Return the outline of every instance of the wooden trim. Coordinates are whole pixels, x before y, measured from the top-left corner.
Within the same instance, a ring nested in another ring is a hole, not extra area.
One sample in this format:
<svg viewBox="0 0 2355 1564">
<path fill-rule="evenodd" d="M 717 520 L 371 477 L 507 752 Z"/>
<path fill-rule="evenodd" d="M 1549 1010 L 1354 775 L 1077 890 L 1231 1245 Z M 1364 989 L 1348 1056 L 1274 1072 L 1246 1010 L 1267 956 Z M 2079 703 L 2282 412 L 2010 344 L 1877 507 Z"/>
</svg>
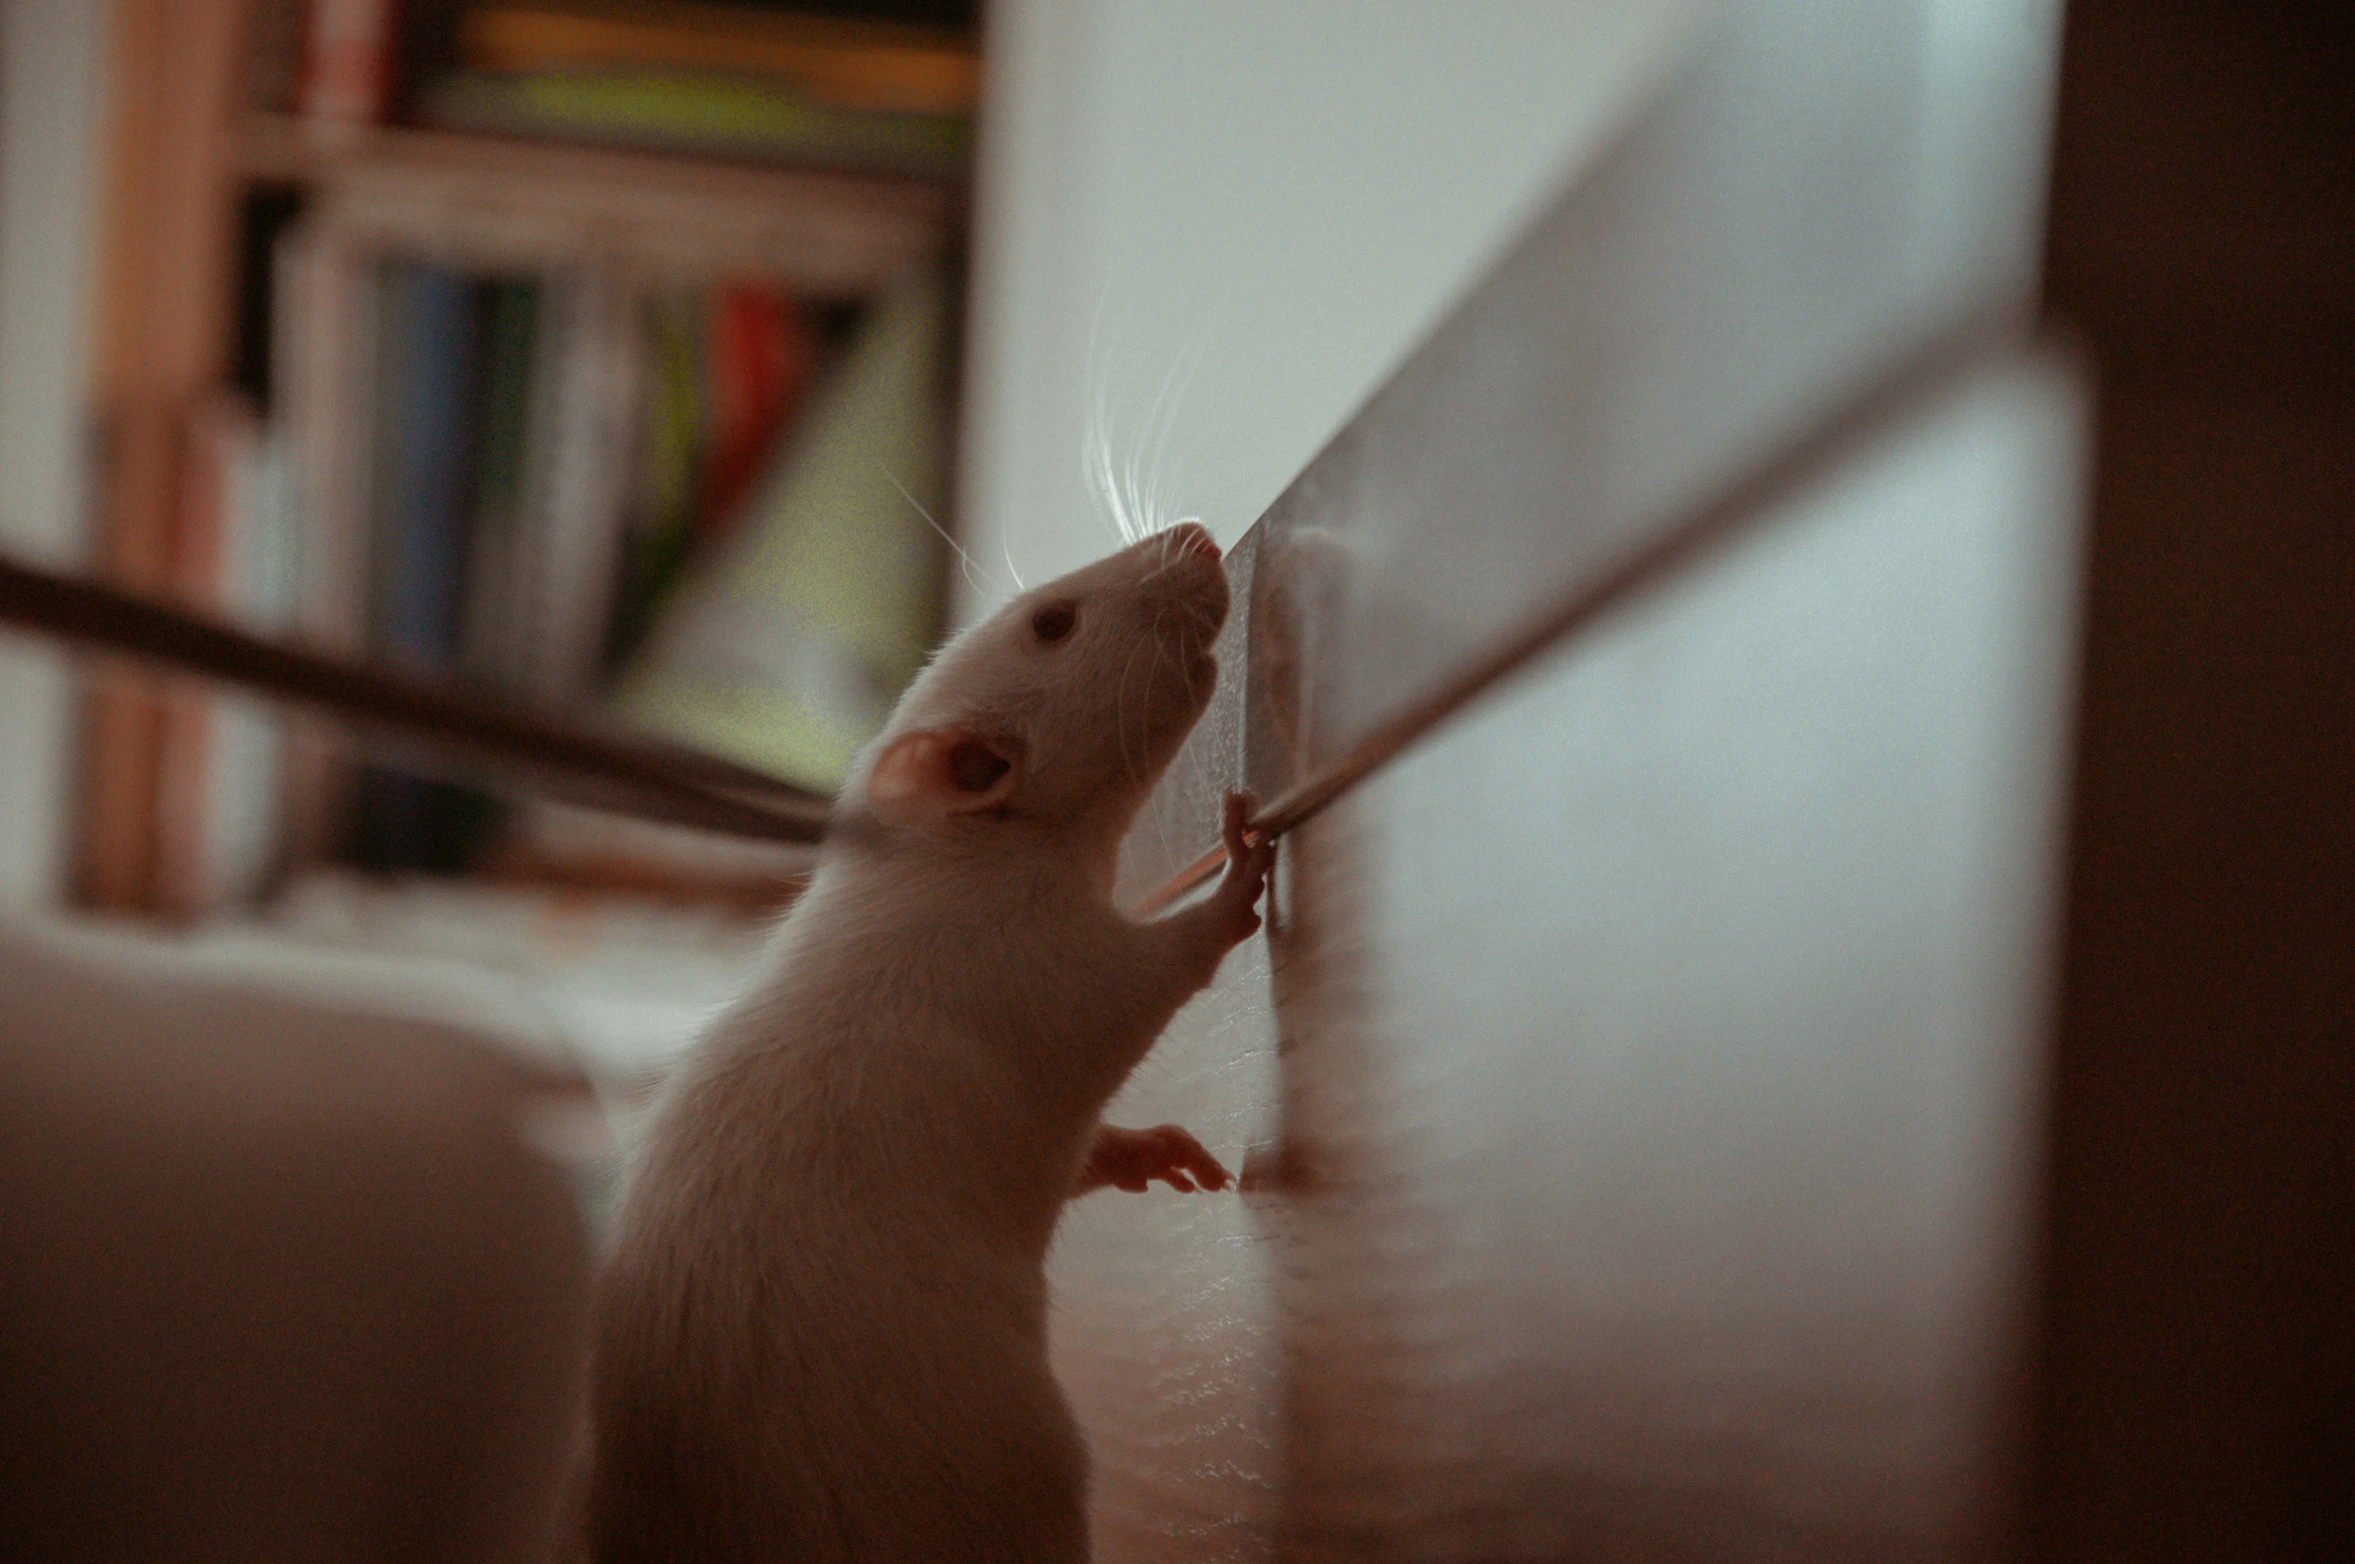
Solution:
<svg viewBox="0 0 2355 1564">
<path fill-rule="evenodd" d="M 2335 1558 L 2355 1529 L 2355 991 L 2355 298 L 2347 284 L 2355 243 L 2355 40 L 2342 3 L 2247 7 L 2202 0 L 2177 6 L 2072 5 L 2066 25 L 2046 277 L 2048 306 L 2086 339 L 2098 374 L 2083 673 L 2056 1038 L 2029 1553 L 2054 1560 Z"/>
<path fill-rule="evenodd" d="M 2010 312 L 1998 310 L 1935 339 L 1884 372 L 1732 483 L 1628 553 L 1593 570 L 1551 604 L 1314 773 L 1263 805 L 1245 832 L 1248 840 L 1282 836 L 1322 812 L 1338 798 L 1539 658 L 1635 596 L 1684 571 L 1813 482 L 1818 482 L 1962 383 L 1971 371 L 2022 349 L 2028 334 Z M 1153 891 L 1137 908 L 1140 915 L 1158 914 L 1210 880 L 1226 862 L 1223 846 L 1212 846 Z"/>
<path fill-rule="evenodd" d="M 395 745 L 417 748 L 466 774 L 596 807 L 756 839 L 811 843 L 824 833 L 828 805 L 817 795 L 711 755 L 551 718 L 484 698 L 453 684 L 269 640 L 120 590 L 0 558 L 0 620 L 94 650 L 140 658 L 176 672 L 233 683 L 279 701 L 302 706 Z"/>
<path fill-rule="evenodd" d="M 167 587 L 185 416 L 199 392 L 225 374 L 231 329 L 234 202 L 229 132 L 251 0 L 115 0 L 109 54 L 109 123 L 101 275 L 95 311 L 91 385 L 100 568 L 108 579 L 128 589 L 158 593 Z M 153 899 L 163 706 L 151 677 L 117 672 L 95 681 L 86 698 L 74 883 L 79 902 L 110 911 L 143 911 Z"/>
</svg>

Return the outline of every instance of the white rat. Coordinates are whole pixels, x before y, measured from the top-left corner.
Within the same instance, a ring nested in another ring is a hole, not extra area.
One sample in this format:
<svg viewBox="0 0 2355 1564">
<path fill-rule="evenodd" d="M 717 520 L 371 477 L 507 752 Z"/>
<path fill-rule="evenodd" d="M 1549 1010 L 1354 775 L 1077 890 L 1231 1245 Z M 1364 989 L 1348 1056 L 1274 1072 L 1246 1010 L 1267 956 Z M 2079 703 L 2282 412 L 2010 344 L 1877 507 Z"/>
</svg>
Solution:
<svg viewBox="0 0 2355 1564">
<path fill-rule="evenodd" d="M 1047 1364 L 1044 1256 L 1066 1199 L 1103 1184 L 1224 1187 L 1226 1172 L 1183 1131 L 1103 1129 L 1097 1116 L 1183 1002 L 1207 984 L 1228 949 L 1252 933 L 1273 849 L 1245 837 L 1246 798 L 1226 801 L 1227 874 L 1208 899 L 1150 924 L 1129 919 L 1111 901 L 1119 841 L 1210 697 L 1228 594 L 1215 541 L 1191 524 L 1156 536 L 1020 598 L 949 644 L 907 691 L 884 730 L 854 764 L 814 879 L 781 928 L 759 986 L 717 1022 L 666 1089 L 627 1185 L 599 1295 L 582 1540 L 598 1564 L 861 1560 L 1085 1560 L 1086 1447 Z"/>
</svg>

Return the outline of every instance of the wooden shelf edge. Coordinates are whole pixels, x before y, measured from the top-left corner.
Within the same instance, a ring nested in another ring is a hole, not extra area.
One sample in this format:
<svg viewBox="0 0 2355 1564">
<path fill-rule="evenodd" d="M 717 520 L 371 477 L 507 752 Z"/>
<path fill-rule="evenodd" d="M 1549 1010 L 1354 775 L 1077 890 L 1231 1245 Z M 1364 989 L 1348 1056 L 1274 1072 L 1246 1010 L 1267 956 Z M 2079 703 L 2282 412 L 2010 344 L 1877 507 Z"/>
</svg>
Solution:
<svg viewBox="0 0 2355 1564">
<path fill-rule="evenodd" d="M 854 204 L 941 216 L 965 200 L 965 181 L 818 167 L 770 166 L 676 153 L 412 127 L 316 125 L 278 115 L 249 115 L 235 127 L 235 167 L 247 179 L 316 186 L 387 176 L 429 178 L 503 197 L 519 185 L 541 182 L 603 186 L 621 195 L 641 190 L 766 208 Z"/>
</svg>

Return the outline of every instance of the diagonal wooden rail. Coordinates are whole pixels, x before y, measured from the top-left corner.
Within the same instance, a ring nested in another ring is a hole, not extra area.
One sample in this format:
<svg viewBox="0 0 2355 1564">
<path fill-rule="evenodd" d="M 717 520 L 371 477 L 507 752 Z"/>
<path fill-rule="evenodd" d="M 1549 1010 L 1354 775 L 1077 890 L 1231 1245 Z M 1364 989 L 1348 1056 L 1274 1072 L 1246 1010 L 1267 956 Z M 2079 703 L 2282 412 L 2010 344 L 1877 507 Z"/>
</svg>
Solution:
<svg viewBox="0 0 2355 1564">
<path fill-rule="evenodd" d="M 256 636 L 209 618 L 98 583 L 0 558 L 0 624 L 230 684 L 323 714 L 364 734 L 414 748 L 495 781 L 593 807 L 747 838 L 807 843 L 827 832 L 828 803 L 818 795 L 703 753 L 524 710 L 442 681 Z M 1570 585 L 1558 600 L 1401 708 L 1337 757 L 1265 803 L 1251 824 L 1252 836 L 1279 837 L 1311 818 L 1454 715 L 1586 625 L 1686 566 L 1915 414 L 1974 367 L 2025 339 L 2027 327 L 2002 315 L 1971 321 L 1906 355 L 1699 508 L 1660 527 L 1616 561 Z M 1212 846 L 1145 899 L 1139 912 L 1161 911 L 1212 877 L 1223 864 L 1223 850 Z"/>
<path fill-rule="evenodd" d="M 210 618 L 94 582 L 0 557 L 0 623 L 104 653 L 123 655 L 245 689 L 326 715 L 366 736 L 422 752 L 465 772 L 584 805 L 742 837 L 812 843 L 824 835 L 828 803 L 816 794 L 706 754 L 524 710 L 439 680 L 260 637 Z"/>
<path fill-rule="evenodd" d="M 1826 411 L 1805 430 L 1693 510 L 1650 531 L 1647 540 L 1572 585 L 1560 597 L 1378 724 L 1338 756 L 1262 804 L 1246 833 L 1248 840 L 1279 837 L 1305 822 L 1450 718 L 1584 627 L 1705 555 L 1921 412 L 1971 371 L 2031 338 L 2030 329 L 2000 310 L 1938 335 Z M 1225 850 L 1214 845 L 1141 902 L 1141 913 L 1158 913 L 1210 879 L 1224 865 Z"/>
</svg>

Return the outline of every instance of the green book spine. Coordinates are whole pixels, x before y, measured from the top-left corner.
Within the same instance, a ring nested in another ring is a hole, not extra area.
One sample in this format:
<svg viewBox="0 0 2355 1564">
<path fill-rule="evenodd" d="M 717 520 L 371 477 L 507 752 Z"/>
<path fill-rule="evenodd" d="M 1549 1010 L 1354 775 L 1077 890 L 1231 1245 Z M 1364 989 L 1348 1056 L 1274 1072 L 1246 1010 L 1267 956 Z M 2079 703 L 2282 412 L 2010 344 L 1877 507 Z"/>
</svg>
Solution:
<svg viewBox="0 0 2355 1564">
<path fill-rule="evenodd" d="M 509 75 L 457 70 L 432 82 L 420 98 L 420 115 L 427 123 L 522 136 L 577 140 L 742 158 L 953 177 L 967 170 L 972 150 L 972 122 L 958 116 L 853 112 L 820 105 L 775 85 L 753 79 L 661 71 L 570 71 Z"/>
<path fill-rule="evenodd" d="M 474 524 L 465 585 L 466 609 L 463 665 L 470 676 L 491 688 L 512 689 L 516 681 L 517 659 L 513 644 L 523 490 L 527 468 L 533 370 L 541 287 L 535 278 L 503 279 L 491 284 Z"/>
<path fill-rule="evenodd" d="M 643 319 L 650 373 L 641 411 L 640 451 L 625 540 L 621 575 L 607 641 L 608 666 L 624 661 L 642 643 L 661 597 L 678 575 L 688 553 L 702 473 L 708 410 L 705 405 L 706 302 L 699 292 L 681 289 L 660 293 L 647 302 Z"/>
</svg>

